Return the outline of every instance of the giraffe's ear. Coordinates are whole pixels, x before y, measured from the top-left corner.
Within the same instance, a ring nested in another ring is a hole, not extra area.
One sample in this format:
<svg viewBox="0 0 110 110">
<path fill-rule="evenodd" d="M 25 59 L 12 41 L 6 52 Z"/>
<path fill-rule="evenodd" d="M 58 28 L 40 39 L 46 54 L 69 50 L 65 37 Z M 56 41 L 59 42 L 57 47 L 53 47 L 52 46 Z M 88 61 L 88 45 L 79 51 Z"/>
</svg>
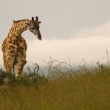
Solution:
<svg viewBox="0 0 110 110">
<path fill-rule="evenodd" d="M 31 21 L 26 24 L 29 26 L 30 26 L 31 22 Z"/>
<path fill-rule="evenodd" d="M 38 24 L 41 24 L 41 21 L 38 21 Z"/>
<path fill-rule="evenodd" d="M 38 20 L 38 16 L 36 16 L 36 22 L 39 24 L 42 22 Z"/>
</svg>

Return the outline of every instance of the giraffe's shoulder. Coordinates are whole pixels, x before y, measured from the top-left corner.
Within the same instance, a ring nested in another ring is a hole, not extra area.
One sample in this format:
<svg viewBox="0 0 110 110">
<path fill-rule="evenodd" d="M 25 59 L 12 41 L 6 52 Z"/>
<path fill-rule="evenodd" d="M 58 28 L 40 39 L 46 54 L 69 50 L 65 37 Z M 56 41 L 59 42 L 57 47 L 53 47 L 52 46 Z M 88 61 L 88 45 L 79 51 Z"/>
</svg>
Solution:
<svg viewBox="0 0 110 110">
<path fill-rule="evenodd" d="M 21 36 L 18 42 L 20 43 L 18 44 L 26 44 L 27 46 L 26 40 Z"/>
<path fill-rule="evenodd" d="M 21 36 L 18 43 L 19 45 L 19 47 L 24 49 L 27 50 L 27 44 L 24 38 L 22 37 Z"/>
</svg>

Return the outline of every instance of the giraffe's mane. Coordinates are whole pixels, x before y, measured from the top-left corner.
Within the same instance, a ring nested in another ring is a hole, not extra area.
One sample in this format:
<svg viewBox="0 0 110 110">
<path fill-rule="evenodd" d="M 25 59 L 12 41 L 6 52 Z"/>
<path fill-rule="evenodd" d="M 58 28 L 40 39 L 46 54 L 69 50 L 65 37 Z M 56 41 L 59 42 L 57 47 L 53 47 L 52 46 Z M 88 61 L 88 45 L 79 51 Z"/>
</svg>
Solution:
<svg viewBox="0 0 110 110">
<path fill-rule="evenodd" d="M 16 23 L 24 21 L 31 21 L 28 19 L 24 19 L 15 21 L 13 22 Z"/>
</svg>

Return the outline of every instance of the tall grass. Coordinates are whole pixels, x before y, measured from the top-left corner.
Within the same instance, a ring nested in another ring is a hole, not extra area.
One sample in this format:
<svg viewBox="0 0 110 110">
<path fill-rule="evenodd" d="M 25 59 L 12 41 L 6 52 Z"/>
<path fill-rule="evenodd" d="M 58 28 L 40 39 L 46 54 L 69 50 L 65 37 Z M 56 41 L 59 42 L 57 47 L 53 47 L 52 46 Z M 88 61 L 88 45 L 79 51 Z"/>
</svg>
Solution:
<svg viewBox="0 0 110 110">
<path fill-rule="evenodd" d="M 55 65 L 52 63 L 57 61 L 52 60 L 54 61 L 53 62 L 48 62 L 50 64 L 48 70 L 49 75 L 48 76 L 40 75 L 37 73 L 33 73 L 19 77 L 18 79 L 14 79 L 12 75 L 9 77 L 7 82 L 3 83 L 1 83 L 0 88 L 0 110 L 109 110 L 110 108 L 110 66 L 98 63 L 97 62 L 97 66 L 91 68 L 86 66 L 80 66 L 79 69 L 74 70 L 73 68 L 69 68 L 70 64 L 68 67 L 64 65 L 62 68 L 61 64 L 64 62 L 60 62 Z"/>
</svg>

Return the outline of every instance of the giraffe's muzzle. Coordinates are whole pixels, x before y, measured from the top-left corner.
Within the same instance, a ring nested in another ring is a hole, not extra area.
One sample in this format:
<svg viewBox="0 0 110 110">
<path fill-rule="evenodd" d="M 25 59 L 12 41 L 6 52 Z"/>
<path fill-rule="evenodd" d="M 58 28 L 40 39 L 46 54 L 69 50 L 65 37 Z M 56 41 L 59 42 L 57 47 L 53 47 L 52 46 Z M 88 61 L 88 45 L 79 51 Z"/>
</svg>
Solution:
<svg viewBox="0 0 110 110">
<path fill-rule="evenodd" d="M 36 34 L 38 39 L 41 40 L 42 40 L 42 37 L 40 31 L 38 31 L 37 34 Z"/>
</svg>

